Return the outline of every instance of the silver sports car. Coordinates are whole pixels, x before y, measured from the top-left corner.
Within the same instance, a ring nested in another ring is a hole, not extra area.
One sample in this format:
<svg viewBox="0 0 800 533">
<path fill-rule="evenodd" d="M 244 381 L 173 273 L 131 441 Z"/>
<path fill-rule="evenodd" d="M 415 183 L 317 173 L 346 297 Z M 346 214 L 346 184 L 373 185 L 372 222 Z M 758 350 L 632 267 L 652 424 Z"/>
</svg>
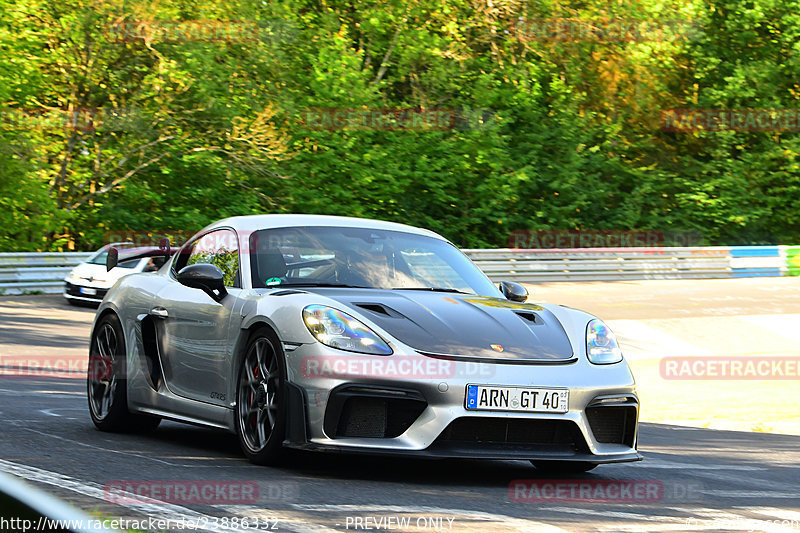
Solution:
<svg viewBox="0 0 800 533">
<path fill-rule="evenodd" d="M 100 305 L 92 331 L 87 389 L 91 416 L 98 429 L 111 431 L 152 430 L 162 418 L 235 431 L 247 457 L 258 464 L 276 464 L 288 448 L 385 454 L 530 460 L 537 468 L 584 472 L 598 464 L 640 460 L 637 450 L 638 403 L 634 379 L 611 330 L 593 315 L 557 305 L 525 303 L 527 291 L 520 285 L 503 281 L 496 287 L 460 250 L 434 232 L 394 223 L 342 217 L 299 215 L 259 215 L 224 219 L 203 229 L 176 252 L 166 244 L 145 253 L 169 257 L 157 272 L 126 275 L 115 284 Z M 108 255 L 107 269 L 128 258 L 114 249 Z"/>
</svg>

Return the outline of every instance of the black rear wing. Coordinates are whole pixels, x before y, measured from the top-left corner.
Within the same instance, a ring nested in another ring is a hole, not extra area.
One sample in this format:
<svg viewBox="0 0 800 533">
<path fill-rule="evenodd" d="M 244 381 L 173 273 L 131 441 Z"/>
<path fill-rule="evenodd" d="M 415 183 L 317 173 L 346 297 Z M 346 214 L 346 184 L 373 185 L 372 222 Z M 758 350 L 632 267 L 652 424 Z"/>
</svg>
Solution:
<svg viewBox="0 0 800 533">
<path fill-rule="evenodd" d="M 165 261 L 178 252 L 179 248 L 171 246 L 169 239 L 165 238 L 160 240 L 158 247 L 151 247 L 137 248 L 130 250 L 123 250 L 122 255 L 117 247 L 111 247 L 108 251 L 106 259 L 106 268 L 108 272 L 115 267 L 121 262 L 149 257 L 163 257 Z"/>
</svg>

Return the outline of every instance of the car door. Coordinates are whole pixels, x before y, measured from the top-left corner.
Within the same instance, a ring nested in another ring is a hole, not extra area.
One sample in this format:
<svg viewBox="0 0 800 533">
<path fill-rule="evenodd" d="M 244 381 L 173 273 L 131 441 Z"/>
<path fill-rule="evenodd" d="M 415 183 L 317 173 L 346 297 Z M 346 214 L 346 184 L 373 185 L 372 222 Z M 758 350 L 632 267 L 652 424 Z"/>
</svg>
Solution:
<svg viewBox="0 0 800 533">
<path fill-rule="evenodd" d="M 167 386 L 175 394 L 195 400 L 221 405 L 227 405 L 233 400 L 226 395 L 232 349 L 233 332 L 238 331 L 238 324 L 230 324 L 234 317 L 242 318 L 237 312 L 240 293 L 240 261 L 237 234 L 231 229 L 218 229 L 199 237 L 186 245 L 173 262 L 172 281 L 159 291 L 151 315 L 160 318 L 162 365 Z M 218 303 L 202 290 L 185 286 L 177 282 L 175 275 L 183 267 L 200 263 L 211 263 L 221 268 L 228 295 Z"/>
</svg>

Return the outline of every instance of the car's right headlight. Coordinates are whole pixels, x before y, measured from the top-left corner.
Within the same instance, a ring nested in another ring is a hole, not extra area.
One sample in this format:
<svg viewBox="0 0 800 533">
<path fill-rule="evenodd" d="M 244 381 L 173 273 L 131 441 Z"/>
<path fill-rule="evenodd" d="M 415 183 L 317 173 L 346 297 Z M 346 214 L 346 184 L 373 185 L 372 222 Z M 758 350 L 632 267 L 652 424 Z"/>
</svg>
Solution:
<svg viewBox="0 0 800 533">
<path fill-rule="evenodd" d="M 355 352 L 378 355 L 392 355 L 392 350 L 384 340 L 360 321 L 337 309 L 321 305 L 309 305 L 303 309 L 303 319 L 309 330 L 320 343 L 338 349 Z"/>
<path fill-rule="evenodd" d="M 587 324 L 586 336 L 587 354 L 590 361 L 595 364 L 611 364 L 620 362 L 623 358 L 621 350 L 614 334 L 605 323 L 598 319 L 593 319 Z"/>
</svg>

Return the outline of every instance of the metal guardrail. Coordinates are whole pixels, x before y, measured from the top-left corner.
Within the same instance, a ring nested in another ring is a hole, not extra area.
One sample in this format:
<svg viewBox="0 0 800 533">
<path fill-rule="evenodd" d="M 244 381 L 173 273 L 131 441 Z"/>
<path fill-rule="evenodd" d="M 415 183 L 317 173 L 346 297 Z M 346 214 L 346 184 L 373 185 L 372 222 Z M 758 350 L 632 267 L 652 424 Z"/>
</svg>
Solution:
<svg viewBox="0 0 800 533">
<path fill-rule="evenodd" d="M 703 248 L 611 248 L 583 249 L 536 249 L 532 250 L 512 249 L 480 250 L 481 249 L 463 250 L 491 279 L 524 282 L 565 281 L 602 281 L 656 279 L 685 279 L 728 278 L 732 276 L 730 261 L 730 248 L 707 247 Z"/>
<path fill-rule="evenodd" d="M 800 275 L 800 246 L 738 246 L 732 247 L 617 248 L 539 249 L 468 249 L 463 251 L 494 281 L 504 280 L 521 282 L 646 280 L 651 279 L 704 279 L 767 276 Z"/>
<path fill-rule="evenodd" d="M 465 253 L 494 281 L 505 280 L 530 283 L 560 281 L 600 281 L 666 279 L 706 279 L 763 276 L 800 276 L 800 246 L 742 246 L 736 247 L 532 249 L 464 249 Z M 90 253 L 0 253 L 0 294 L 17 294 L 31 292 L 57 293 L 63 291 L 63 280 L 74 266 L 89 257 Z"/>
<path fill-rule="evenodd" d="M 73 267 L 90 257 L 91 253 L 80 252 L 54 253 L 0 253 L 0 294 L 48 293 L 55 293 L 62 292 L 64 287 L 64 279 L 69 273 Z"/>
</svg>

